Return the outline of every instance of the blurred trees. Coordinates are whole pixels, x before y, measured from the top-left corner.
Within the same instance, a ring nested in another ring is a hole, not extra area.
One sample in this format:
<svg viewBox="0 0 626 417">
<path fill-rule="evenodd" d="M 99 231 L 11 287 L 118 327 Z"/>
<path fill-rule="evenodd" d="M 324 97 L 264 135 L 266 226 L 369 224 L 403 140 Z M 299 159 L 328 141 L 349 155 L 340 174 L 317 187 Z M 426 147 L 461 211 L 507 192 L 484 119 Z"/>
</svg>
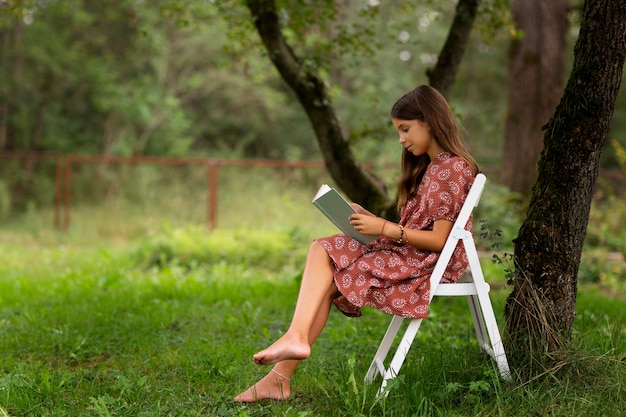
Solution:
<svg viewBox="0 0 626 417">
<path fill-rule="evenodd" d="M 366 26 L 366 21 L 381 13 L 394 11 L 399 4 L 387 9 L 373 2 L 360 5 L 338 2 L 326 2 L 327 13 L 319 13 L 325 15 L 343 16 L 351 13 L 359 15 L 363 19 L 350 26 L 346 21 L 337 26 L 337 21 L 317 20 L 316 25 L 333 27 L 327 37 L 337 48 L 322 47 L 312 51 L 321 51 L 325 57 L 320 60 L 303 46 L 302 39 L 306 39 L 313 28 L 310 22 L 300 22 L 295 19 L 281 19 L 281 13 L 288 16 L 301 14 L 311 16 L 320 11 L 318 4 L 315 10 L 304 11 L 302 2 L 280 6 L 275 0 L 247 0 L 246 4 L 250 11 L 252 20 L 258 32 L 270 59 L 284 80 L 294 92 L 307 115 L 315 133 L 328 170 L 338 184 L 351 199 L 359 202 L 373 211 L 388 216 L 395 211 L 394 195 L 386 195 L 384 184 L 356 161 L 346 134 L 342 130 L 333 99 L 327 88 L 333 84 L 332 77 L 325 77 L 325 70 L 336 67 L 330 57 L 347 45 L 366 52 L 371 52 L 372 33 L 360 29 Z M 475 0 L 460 0 L 457 6 L 447 38 L 438 56 L 442 57 L 428 74 L 439 90 L 446 94 L 452 87 L 467 45 L 479 3 Z M 407 11 L 415 10 L 410 1 L 401 4 Z M 407 87 L 397 92 L 393 101 L 411 88 Z M 358 35 L 351 38 L 345 37 L 352 29 Z M 289 39 L 289 32 L 299 35 Z M 404 32 L 410 37 L 410 32 Z"/>
<path fill-rule="evenodd" d="M 501 182 L 512 191 L 528 196 L 536 180 L 536 165 L 543 146 L 541 128 L 548 120 L 559 102 L 565 84 L 566 66 L 566 34 L 568 27 L 567 17 L 569 10 L 567 0 L 552 0 L 548 2 L 541 0 L 512 0 L 512 15 L 517 29 L 521 31 L 520 37 L 514 37 L 511 42 L 508 63 L 507 109 L 505 121 L 503 160 Z"/>
<path fill-rule="evenodd" d="M 0 41 L 3 46 L 0 52 L 0 143 L 3 150 L 28 150 L 127 155 L 168 155 L 179 156 L 210 150 L 283 157 L 296 147 L 300 153 L 316 152 L 314 144 L 309 144 L 310 134 L 300 127 L 301 116 L 288 104 L 289 98 L 274 74 L 261 68 L 260 57 L 249 56 L 242 65 L 238 56 L 225 54 L 226 24 L 210 4 L 193 6 L 193 14 L 167 1 L 146 3 L 138 1 L 108 0 L 97 2 L 78 0 L 71 2 L 60 1 L 14 2 L 0 4 Z M 293 141 L 275 141 L 277 137 L 289 129 L 303 133 L 289 138 Z"/>
<path fill-rule="evenodd" d="M 101 2 L 41 0 L 4 0 L 0 5 L 0 146 L 4 150 L 36 150 L 81 153 L 172 155 L 228 154 L 237 156 L 300 159 L 321 157 L 313 131 L 295 97 L 267 62 L 242 1 L 201 2 L 185 0 L 160 0 L 148 3 L 136 0 L 106 0 Z M 283 9 L 282 18 L 289 19 L 288 37 L 291 43 L 296 37 L 309 58 L 307 65 L 326 65 L 322 71 L 336 106 L 342 129 L 361 161 L 383 157 L 396 160 L 397 148 L 392 141 L 380 142 L 391 135 L 387 118 L 388 106 L 399 94 L 427 80 L 426 69 L 434 65 L 454 13 L 455 2 L 405 2 L 363 10 L 361 2 L 353 2 L 340 14 L 319 14 L 319 7 Z M 485 120 L 478 106 L 463 106 L 467 95 L 460 89 L 454 93 L 459 116 L 468 123 L 477 155 L 490 153 L 482 144 L 498 141 L 500 120 Z M 482 62 L 497 57 L 495 48 L 485 49 L 482 39 L 470 39 L 467 53 L 482 56 L 474 62 L 484 67 L 480 74 L 460 68 L 459 79 L 465 83 L 502 70 Z M 501 107 L 503 88 L 497 97 L 474 88 L 472 92 L 489 97 L 492 106 Z M 489 88 L 503 84 L 500 73 Z M 489 161 L 498 162 L 495 154 Z"/>
<path fill-rule="evenodd" d="M 220 155 L 293 159 L 322 157 L 312 128 L 295 95 L 268 63 L 243 0 L 199 1 L 187 0 L 105 0 L 101 2 L 45 0 L 5 0 L 0 4 L 0 150 L 30 150 L 127 155 Z M 506 47 L 509 35 L 495 24 L 503 19 L 508 0 L 420 1 L 299 2 L 295 0 L 280 0 L 278 4 L 289 43 L 296 46 L 298 55 L 307 57 L 306 66 L 318 67 L 334 102 L 340 127 L 359 161 L 396 161 L 398 151 L 387 118 L 389 104 L 402 93 L 420 83 L 439 83 L 431 76 L 445 60 L 439 56 L 453 23 L 457 6 L 477 3 L 475 30 L 460 32 L 466 48 L 453 86 L 448 95 L 474 153 L 481 164 L 500 164 L 506 100 Z M 626 126 L 616 118 L 614 138 L 624 145 Z M 617 165 L 611 149 L 603 157 L 604 166 Z M 618 103 L 623 107 L 626 94 L 621 94 Z"/>
</svg>

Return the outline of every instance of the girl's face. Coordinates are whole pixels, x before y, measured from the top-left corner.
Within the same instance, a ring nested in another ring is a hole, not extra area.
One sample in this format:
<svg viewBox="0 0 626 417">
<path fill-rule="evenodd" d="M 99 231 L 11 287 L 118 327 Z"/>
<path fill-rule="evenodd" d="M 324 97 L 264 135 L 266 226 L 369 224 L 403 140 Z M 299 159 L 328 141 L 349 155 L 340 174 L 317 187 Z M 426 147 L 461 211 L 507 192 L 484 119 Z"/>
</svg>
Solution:
<svg viewBox="0 0 626 417">
<path fill-rule="evenodd" d="M 399 143 L 409 152 L 416 156 L 419 156 L 427 153 L 432 160 L 443 150 L 431 134 L 427 123 L 416 120 L 405 120 L 392 118 L 392 122 L 399 135 Z"/>
</svg>

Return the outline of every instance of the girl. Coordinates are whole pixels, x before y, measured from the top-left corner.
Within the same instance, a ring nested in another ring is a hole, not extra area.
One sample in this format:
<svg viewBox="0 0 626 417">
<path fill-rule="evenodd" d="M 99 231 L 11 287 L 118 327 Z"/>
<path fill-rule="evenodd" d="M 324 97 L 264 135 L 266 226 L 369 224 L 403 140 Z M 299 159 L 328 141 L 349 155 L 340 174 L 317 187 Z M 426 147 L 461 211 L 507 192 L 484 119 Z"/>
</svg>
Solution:
<svg viewBox="0 0 626 417">
<path fill-rule="evenodd" d="M 350 220 L 355 229 L 363 234 L 380 236 L 367 246 L 342 234 L 316 239 L 309 248 L 303 274 L 301 286 L 292 321 L 286 333 L 269 347 L 253 355 L 254 362 L 260 365 L 274 365 L 268 374 L 233 400 L 240 402 L 251 402 L 265 399 L 284 400 L 290 397 L 290 379 L 300 361 L 309 357 L 312 345 L 325 326 L 332 303 L 346 316 L 360 316 L 362 306 L 370 306 L 392 314 L 407 317 L 423 318 L 427 315 L 429 299 L 429 278 L 478 170 L 478 166 L 462 142 L 450 108 L 442 95 L 430 86 L 422 85 L 400 98 L 391 109 L 392 123 L 399 135 L 399 143 L 403 146 L 402 173 L 398 186 L 398 208 L 402 217 L 398 224 L 379 218 L 356 204 L 352 205 L 358 213 L 351 216 Z M 456 250 L 441 282 L 456 282 L 467 268 L 467 258 L 461 244 Z"/>
</svg>

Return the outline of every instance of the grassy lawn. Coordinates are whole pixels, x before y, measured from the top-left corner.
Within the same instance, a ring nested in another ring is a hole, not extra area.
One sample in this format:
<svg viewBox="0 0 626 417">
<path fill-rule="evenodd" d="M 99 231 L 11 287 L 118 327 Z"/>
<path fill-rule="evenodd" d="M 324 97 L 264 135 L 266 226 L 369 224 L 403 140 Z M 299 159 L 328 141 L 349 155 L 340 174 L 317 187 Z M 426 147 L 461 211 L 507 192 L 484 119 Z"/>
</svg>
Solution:
<svg viewBox="0 0 626 417">
<path fill-rule="evenodd" d="M 196 229 L 175 229 L 121 244 L 106 244 L 58 236 L 1 232 L 0 250 L 0 416 L 379 416 L 431 415 L 436 416 L 619 416 L 626 408 L 625 330 L 626 314 L 622 289 L 587 284 L 579 288 L 573 350 L 560 365 L 536 380 L 505 383 L 498 378 L 493 362 L 477 348 L 465 300 L 435 300 L 430 318 L 419 332 L 405 365 L 386 399 L 375 399 L 376 385 L 366 386 L 362 380 L 390 318 L 378 311 L 367 310 L 361 319 L 347 319 L 335 310 L 310 359 L 304 362 L 292 380 L 293 397 L 290 401 L 242 405 L 230 400 L 267 371 L 251 362 L 251 355 L 278 337 L 288 324 L 298 289 L 298 273 L 311 234 L 294 230 L 280 232 L 240 230 L 218 230 L 210 234 Z M 509 292 L 495 266 L 485 265 L 487 279 L 493 282 L 492 300 L 501 326 L 504 300 Z"/>
</svg>

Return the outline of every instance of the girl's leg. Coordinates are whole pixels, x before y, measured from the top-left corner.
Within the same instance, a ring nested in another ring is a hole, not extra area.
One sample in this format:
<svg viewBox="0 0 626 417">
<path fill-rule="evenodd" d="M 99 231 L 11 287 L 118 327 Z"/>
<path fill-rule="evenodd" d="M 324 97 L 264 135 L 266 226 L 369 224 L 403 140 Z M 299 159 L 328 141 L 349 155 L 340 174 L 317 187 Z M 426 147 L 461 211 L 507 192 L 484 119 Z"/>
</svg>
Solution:
<svg viewBox="0 0 626 417">
<path fill-rule="evenodd" d="M 285 359 L 278 361 L 271 371 L 263 378 L 236 397 L 234 401 L 249 402 L 265 399 L 283 400 L 290 397 L 290 379 L 300 362 L 300 359 Z M 296 323 L 296 314 L 303 314 L 304 308 L 297 308 L 306 297 L 302 296 L 304 289 L 309 286 L 311 266 L 319 261 L 318 257 L 326 256 L 330 275 L 330 284 L 325 295 L 323 295 L 320 305 L 313 319 L 308 336 L 309 353 L 311 346 L 321 333 L 326 323 L 332 304 L 332 300 L 337 296 L 337 290 L 332 279 L 332 271 L 330 267 L 330 260 L 321 245 L 314 243 L 309 251 L 298 302 L 291 327 Z M 318 289 L 325 286 L 323 277 L 319 276 Z M 320 249 L 324 254 L 317 253 Z M 271 350 L 273 345 L 265 351 Z"/>
<path fill-rule="evenodd" d="M 287 400 L 290 396 L 290 380 L 301 360 L 286 360 L 277 363 L 268 374 L 246 390 L 233 399 L 238 402 L 252 402 L 265 399 L 282 400 Z M 327 308 L 322 307 L 311 331 L 311 344 L 315 341 L 321 332 L 326 322 L 330 308 L 330 303 Z"/>
<path fill-rule="evenodd" d="M 259 352 L 253 356 L 255 363 L 262 365 L 269 365 L 286 360 L 301 360 L 309 357 L 311 344 L 311 331 L 316 320 L 320 314 L 324 315 L 322 322 L 326 322 L 332 300 L 337 294 L 337 289 L 333 281 L 331 261 L 325 249 L 317 242 L 313 242 L 308 253 L 299 294 L 292 321 L 286 333 L 278 340 L 266 349 Z M 324 312 L 320 311 L 324 305 Z"/>
</svg>

